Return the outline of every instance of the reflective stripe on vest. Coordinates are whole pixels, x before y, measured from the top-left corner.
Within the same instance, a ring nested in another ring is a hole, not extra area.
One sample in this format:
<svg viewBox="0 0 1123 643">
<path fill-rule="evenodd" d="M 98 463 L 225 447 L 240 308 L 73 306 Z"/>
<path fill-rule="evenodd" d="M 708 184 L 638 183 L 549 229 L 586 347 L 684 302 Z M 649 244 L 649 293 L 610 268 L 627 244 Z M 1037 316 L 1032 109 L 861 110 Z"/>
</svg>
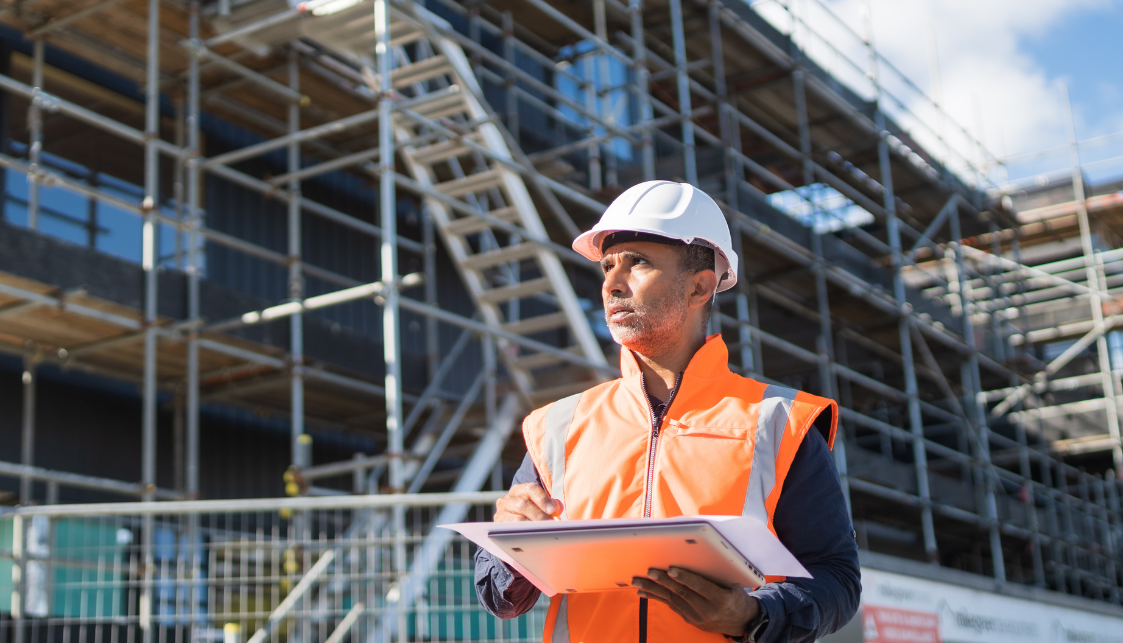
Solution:
<svg viewBox="0 0 1123 643">
<path fill-rule="evenodd" d="M 550 611 L 554 614 L 553 628 L 550 626 L 548 615 L 543 643 L 570 643 L 567 610 L 567 595 L 563 595 L 555 596 L 552 602 Z"/>
<path fill-rule="evenodd" d="M 756 424 L 754 452 L 742 515 L 755 517 L 767 524 L 771 524 L 765 502 L 774 489 L 776 481 L 776 463 L 785 429 L 797 391 L 769 384 L 763 395 Z"/>
<path fill-rule="evenodd" d="M 552 497 L 560 501 L 563 508 L 560 518 L 567 519 L 563 485 L 565 467 L 566 441 L 573 418 L 581 396 L 580 393 L 559 400 L 551 405 L 544 418 L 545 438 L 542 448 L 544 461 L 549 473 L 551 483 L 549 491 Z"/>
</svg>

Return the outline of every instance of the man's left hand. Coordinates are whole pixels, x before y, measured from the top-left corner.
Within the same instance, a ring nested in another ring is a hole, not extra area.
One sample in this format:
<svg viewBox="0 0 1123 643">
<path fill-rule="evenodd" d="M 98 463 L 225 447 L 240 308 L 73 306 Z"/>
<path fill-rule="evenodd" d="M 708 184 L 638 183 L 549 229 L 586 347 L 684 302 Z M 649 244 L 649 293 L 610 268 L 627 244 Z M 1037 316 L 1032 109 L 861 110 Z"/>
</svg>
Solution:
<svg viewBox="0 0 1123 643">
<path fill-rule="evenodd" d="M 638 591 L 638 596 L 666 604 L 688 623 L 702 630 L 736 637 L 744 634 L 747 624 L 758 615 L 760 608 L 758 601 L 751 597 L 739 584 L 727 589 L 689 571 L 675 567 L 668 570 L 650 569 L 647 577 L 634 577 L 632 584 Z"/>
</svg>

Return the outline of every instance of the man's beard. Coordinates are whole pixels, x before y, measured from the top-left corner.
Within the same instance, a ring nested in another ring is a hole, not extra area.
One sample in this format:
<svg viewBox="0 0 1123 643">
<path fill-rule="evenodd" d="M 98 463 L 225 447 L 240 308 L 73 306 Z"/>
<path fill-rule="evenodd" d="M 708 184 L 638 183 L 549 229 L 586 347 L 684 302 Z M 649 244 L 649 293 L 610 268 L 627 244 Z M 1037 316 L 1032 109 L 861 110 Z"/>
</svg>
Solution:
<svg viewBox="0 0 1123 643">
<path fill-rule="evenodd" d="M 681 288 L 673 288 L 664 296 L 647 304 L 640 304 L 631 299 L 611 298 L 605 302 L 606 310 L 606 322 L 614 340 L 621 345 L 633 351 L 646 356 L 658 356 L 677 349 L 681 334 L 682 327 L 686 324 L 689 309 L 681 297 Z M 632 309 L 632 316 L 624 323 L 609 321 L 607 310 L 614 304 L 626 306 Z"/>
</svg>

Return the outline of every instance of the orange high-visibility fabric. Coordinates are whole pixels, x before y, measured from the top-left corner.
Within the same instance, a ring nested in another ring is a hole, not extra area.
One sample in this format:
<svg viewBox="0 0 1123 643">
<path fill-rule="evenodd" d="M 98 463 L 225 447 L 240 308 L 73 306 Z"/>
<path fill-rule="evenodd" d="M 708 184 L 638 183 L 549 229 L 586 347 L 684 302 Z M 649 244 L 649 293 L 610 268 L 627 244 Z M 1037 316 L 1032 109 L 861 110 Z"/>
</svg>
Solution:
<svg viewBox="0 0 1123 643">
<path fill-rule="evenodd" d="M 823 410 L 832 412 L 827 442 L 832 447 L 837 419 L 837 406 L 830 400 L 789 390 L 790 405 L 762 405 L 767 385 L 735 374 L 728 370 L 728 351 L 720 336 L 714 335 L 692 358 L 671 406 L 664 415 L 656 447 L 651 488 L 651 518 L 665 518 L 686 515 L 755 515 L 773 529 L 772 520 L 788 469 L 804 436 Z M 568 520 L 643 517 L 652 432 L 650 411 L 635 357 L 625 348 L 621 356 L 622 377 L 582 392 L 565 438 L 564 479 L 555 481 L 545 456 L 547 407 L 533 411 L 524 422 L 524 435 L 531 459 L 550 493 L 561 482 Z M 550 643 L 559 627 L 568 631 L 568 641 L 585 643 L 638 641 L 638 599 L 632 590 L 568 595 L 565 614 L 558 614 L 559 597 L 555 595 L 543 641 Z M 777 422 L 783 435 L 773 436 L 776 458 L 764 466 L 775 468 L 775 483 L 762 504 L 764 515 L 746 506 L 746 494 L 754 462 L 758 420 L 770 427 L 775 413 L 788 413 Z M 720 634 L 706 633 L 690 625 L 663 604 L 649 600 L 647 641 L 726 641 Z M 762 407 L 770 416 L 762 420 Z M 590 559 L 579 564 L 597 565 Z M 560 615 L 567 623 L 555 623 Z"/>
</svg>

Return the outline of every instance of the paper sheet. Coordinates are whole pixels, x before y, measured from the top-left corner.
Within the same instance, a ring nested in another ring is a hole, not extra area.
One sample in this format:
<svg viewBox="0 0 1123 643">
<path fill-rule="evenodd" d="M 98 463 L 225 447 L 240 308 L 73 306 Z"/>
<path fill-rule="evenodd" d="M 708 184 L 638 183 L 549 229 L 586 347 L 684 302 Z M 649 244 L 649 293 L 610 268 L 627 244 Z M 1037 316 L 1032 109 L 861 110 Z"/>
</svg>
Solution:
<svg viewBox="0 0 1123 643">
<path fill-rule="evenodd" d="M 494 555 L 526 578 L 547 595 L 554 595 L 555 591 L 516 562 L 490 539 L 491 531 L 513 532 L 538 530 L 547 527 L 554 529 L 583 528 L 598 526 L 626 527 L 649 524 L 655 520 L 665 524 L 680 522 L 696 523 L 700 521 L 708 523 L 765 575 L 810 578 L 810 574 L 771 532 L 764 523 L 752 517 L 736 516 L 691 516 L 666 519 L 605 519 L 574 521 L 536 522 L 476 522 L 439 525 L 457 532 Z"/>
</svg>

